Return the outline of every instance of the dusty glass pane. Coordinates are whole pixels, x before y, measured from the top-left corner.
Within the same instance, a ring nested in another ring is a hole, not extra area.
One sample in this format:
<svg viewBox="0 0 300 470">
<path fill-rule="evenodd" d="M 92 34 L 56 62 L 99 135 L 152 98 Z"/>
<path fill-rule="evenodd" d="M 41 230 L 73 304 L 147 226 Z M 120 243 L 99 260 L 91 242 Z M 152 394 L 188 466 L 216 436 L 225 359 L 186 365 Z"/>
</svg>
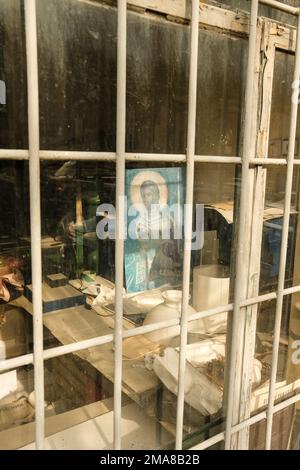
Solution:
<svg viewBox="0 0 300 470">
<path fill-rule="evenodd" d="M 300 450 L 300 404 L 298 401 L 296 404 L 296 415 L 294 423 L 293 432 L 291 442 L 291 450 Z"/>
<path fill-rule="evenodd" d="M 271 450 L 291 450 L 290 441 L 292 433 L 294 416 L 294 406 L 292 405 L 284 409 L 285 410 L 276 411 L 274 415 L 273 421 L 273 425 L 271 443 Z M 266 422 L 266 420 L 263 420 L 251 426 L 252 434 L 250 434 L 250 441 L 249 450 L 265 450 Z"/>
<path fill-rule="evenodd" d="M 182 229 L 185 188 L 185 168 L 181 165 L 139 165 L 127 164 L 126 169 L 126 192 L 128 208 L 128 237 L 125 243 L 125 273 L 124 314 L 123 327 L 127 330 L 141 326 L 150 327 L 153 323 L 174 320 L 179 322 L 182 291 L 183 234 Z M 176 395 L 166 386 L 160 373 L 164 366 L 160 364 L 160 357 L 167 348 L 175 355 L 172 370 L 176 375 L 178 354 L 175 348 L 178 344 L 180 330 L 178 324 L 165 329 L 162 325 L 158 331 L 148 333 L 123 340 L 123 380 L 124 392 L 135 401 L 140 411 L 146 414 L 157 425 L 149 428 L 149 418 L 141 425 L 140 436 L 144 438 L 143 449 L 151 445 L 155 448 L 165 448 L 174 447 L 174 431 L 176 411 Z M 130 413 L 123 412 L 123 419 L 126 417 L 134 421 L 136 411 L 134 407 Z"/>
<path fill-rule="evenodd" d="M 45 361 L 46 396 L 45 450 L 113 450 L 113 392 L 114 370 L 114 351 L 113 342 L 108 344 L 91 348 L 75 353 Z M 166 449 L 170 440 L 170 434 L 159 421 L 159 414 L 153 415 L 153 410 L 160 410 L 159 396 L 151 395 L 151 387 L 155 382 L 154 374 L 143 366 L 144 360 L 140 356 L 141 352 L 132 349 L 126 339 L 123 343 L 124 353 L 123 359 L 122 394 L 122 417 L 121 424 L 122 448 L 129 450 Z M 27 434 L 23 434 L 18 446 L 26 450 L 34 448 L 32 428 L 29 428 Z M 144 341 L 143 337 L 134 337 L 136 348 Z"/>
<path fill-rule="evenodd" d="M 33 332 L 32 317 L 24 307 L 24 295 L 25 285 L 31 282 L 31 261 L 29 215 L 28 174 L 28 164 L 24 162 L 12 162 L 1 160 L 0 165 L 0 196 L 2 202 L 0 212 L 0 361 L 31 353 L 33 349 Z M 28 424 L 34 430 L 34 425 L 33 382 L 33 366 L 29 366 L 0 373 L 0 449 L 17 449 Z"/>
<path fill-rule="evenodd" d="M 262 238 L 260 289 L 261 293 L 277 291 L 278 281 L 282 232 L 284 192 L 285 188 L 286 168 L 273 168 L 267 169 L 266 200 Z M 283 301 L 277 376 L 277 400 L 288 398 L 296 386 L 295 379 L 289 374 L 291 354 L 291 345 L 295 340 L 293 330 L 297 331 L 297 297 L 285 296 Z M 263 375 L 268 384 L 271 374 L 272 353 L 274 333 L 276 308 L 276 299 L 260 304 L 258 311 L 256 347 L 257 358 L 263 363 Z M 298 244 L 298 203 L 299 171 L 295 167 L 292 200 L 290 215 L 289 233 L 285 277 L 285 289 L 297 284 L 298 258 L 297 254 Z M 288 436 L 285 436 L 285 440 L 280 441 L 274 436 L 273 448 L 286 448 Z M 290 410 L 286 410 L 285 415 L 279 414 L 274 429 L 275 434 L 280 419 L 287 420 L 294 416 L 289 414 Z"/>
<path fill-rule="evenodd" d="M 140 447 L 152 446 L 164 448 L 174 446 L 176 406 L 176 379 L 178 372 L 179 325 L 182 289 L 182 238 L 175 238 L 175 229 L 181 218 L 176 219 L 174 213 L 152 213 L 147 212 L 154 204 L 172 206 L 178 204 L 177 210 L 183 209 L 185 182 L 184 166 L 176 164 L 170 165 L 126 164 L 127 237 L 125 243 L 124 296 L 124 312 L 123 327 L 125 331 L 142 326 L 149 327 L 153 324 L 169 320 L 175 324 L 154 331 L 123 340 L 123 389 L 124 393 L 123 418 L 134 422 L 142 412 L 145 416 L 139 425 Z M 192 252 L 191 293 L 189 314 L 229 303 L 229 291 L 231 259 L 231 239 L 234 221 L 235 187 L 239 183 L 234 165 L 229 166 L 198 164 L 195 170 L 195 245 Z M 227 325 L 227 313 L 203 320 L 189 323 L 189 369 L 191 389 L 187 390 L 184 420 L 184 439 L 187 446 L 190 439 L 200 441 L 222 430 L 223 422 L 222 401 Z M 108 247 L 99 243 L 99 266 L 101 278 L 86 270 L 88 265 L 85 258 L 80 282 L 84 283 L 84 289 L 74 285 L 84 296 L 86 304 L 44 315 L 44 323 L 49 333 L 61 343 L 82 339 L 112 333 L 114 325 L 114 286 L 106 271 L 108 264 L 102 261 Z M 94 164 L 78 164 L 77 190 L 72 179 L 68 198 L 61 193 L 59 197 L 62 212 L 66 211 L 66 202 L 74 208 L 80 185 L 82 201 L 87 200 L 89 175 L 94 189 L 97 171 Z M 85 356 L 88 364 L 97 369 L 113 384 L 113 351 L 111 345 L 99 348 L 99 354 Z M 112 169 L 108 164 L 108 174 L 102 164 L 98 168 L 101 191 L 100 200 L 107 202 L 112 201 L 108 183 L 115 185 Z M 190 393 L 196 386 L 198 374 L 204 383 L 205 390 L 210 396 L 210 403 L 201 402 Z M 44 186 L 45 194 L 55 195 L 50 177 L 55 168 L 52 164 L 43 164 Z M 54 211 L 46 198 L 48 205 L 44 214 L 49 221 L 57 211 L 57 204 L 53 203 Z M 145 210 L 145 219 L 132 212 L 133 206 L 140 203 Z M 215 358 L 207 354 L 207 348 L 220 351 Z M 75 237 L 72 242 L 75 251 L 80 240 Z M 122 445 L 127 446 L 126 427 Z M 168 222 L 170 226 L 169 238 L 165 232 Z M 174 379 L 168 381 L 168 367 Z M 86 286 L 87 278 L 95 276 Z M 128 398 L 133 406 L 126 407 Z"/>
<path fill-rule="evenodd" d="M 196 164 L 194 187 L 194 201 L 197 209 L 195 213 L 199 216 L 199 207 L 203 207 L 203 236 L 201 247 L 192 251 L 191 293 L 190 310 L 194 312 L 204 311 L 226 305 L 230 302 L 230 290 L 232 251 L 232 241 L 234 234 L 234 226 L 236 218 L 235 205 L 236 190 L 239 183 L 238 169 L 233 165 L 220 165 Z M 227 369 L 226 353 L 227 349 L 227 337 L 229 329 L 228 320 L 228 312 L 212 316 L 189 323 L 187 360 L 188 364 L 184 418 L 184 444 L 185 448 L 198 444 L 223 431 L 225 419 L 224 404 L 224 386 Z M 201 394 L 201 400 L 192 401 Z M 193 227 L 197 226 L 196 219 Z"/>
<path fill-rule="evenodd" d="M 97 231 L 105 219 L 107 207 L 103 204 L 109 204 L 108 210 L 115 207 L 115 163 L 88 162 L 82 163 L 73 161 L 63 163 L 43 162 L 41 166 L 42 243 L 43 287 L 43 303 L 45 334 L 45 346 L 49 347 L 68 342 L 78 341 L 111 333 L 110 324 L 101 319 L 101 313 L 105 317 L 110 317 L 110 311 L 96 313 L 93 307 L 97 304 L 96 298 L 101 297 L 113 299 L 115 267 L 114 254 L 114 233 L 110 239 L 106 233 Z M 32 285 L 27 285 L 25 289 L 26 305 L 29 311 L 32 309 Z M 110 211 L 111 222 L 114 226 L 114 212 Z"/>
<path fill-rule="evenodd" d="M 292 99 L 294 91 L 292 87 L 293 83 L 294 65 L 295 64 L 294 55 L 288 54 L 281 51 L 276 51 L 274 71 L 273 88 L 270 126 L 269 145 L 269 157 L 276 158 L 286 158 L 288 153 L 288 147 L 290 123 L 290 119 Z M 300 125 L 298 121 L 297 132 L 297 137 L 295 149 L 295 158 L 299 158 L 300 147 L 299 147 Z"/>
<path fill-rule="evenodd" d="M 116 93 L 116 8 L 99 3 L 50 0 L 38 2 L 38 21 L 41 131 L 41 145 L 43 149 L 64 149 L 114 151 L 115 147 Z M 190 27 L 169 21 L 159 15 L 149 14 L 144 15 L 128 11 L 127 91 L 127 152 L 185 153 L 187 117 Z M 246 41 L 212 32 L 200 30 L 199 35 L 200 45 L 199 60 L 197 140 L 196 145 L 197 153 L 212 155 L 237 155 L 238 151 L 244 80 Z"/>
<path fill-rule="evenodd" d="M 159 16 L 128 13 L 128 20 L 127 110 L 127 150 L 131 152 L 184 153 L 186 145 L 187 99 L 188 95 L 189 35 L 189 27 L 166 20 Z"/>
<path fill-rule="evenodd" d="M 141 20 L 139 15 L 129 15 L 128 43 L 127 142 L 127 150 L 136 152 L 185 153 L 187 117 L 189 57 L 189 29 L 185 26 L 150 18 Z M 231 38 L 214 32 L 199 30 L 199 55 L 197 113 L 196 153 L 206 155 L 238 155 L 239 151 L 240 125 L 243 96 L 246 42 L 240 39 Z M 146 47 L 140 48 L 139 45 L 145 43 Z"/>
<path fill-rule="evenodd" d="M 270 292 L 277 289 L 280 259 L 284 202 L 286 173 L 286 168 L 280 167 L 271 167 L 267 169 L 266 190 L 265 206 L 262 239 L 260 286 L 260 293 Z M 297 238 L 298 216 L 299 170 L 295 166 L 290 216 L 289 232 L 287 256 L 285 278 L 286 276 L 285 287 L 287 288 L 298 284 L 298 258 L 296 251 L 298 247 Z"/>
<path fill-rule="evenodd" d="M 259 5 L 259 15 L 271 18 L 281 22 L 290 24 L 291 25 L 296 25 L 296 20 L 294 16 L 280 11 L 276 9 L 269 7 L 265 5 Z M 209 3 L 216 5 L 217 4 L 223 7 L 231 7 L 231 9 L 240 9 L 249 12 L 250 10 L 250 4 L 249 0 L 221 0 L 217 1 L 213 0 L 209 0 Z M 281 3 L 289 5 L 299 7 L 298 0 L 280 0 Z"/>
<path fill-rule="evenodd" d="M 28 179 L 28 164 L 23 162 L 10 162 L 2 160 L 0 164 L 0 194 L 2 202 L 0 213 L 0 359 L 7 359 L 32 352 L 32 318 L 23 308 L 23 295 L 26 284 L 31 282 L 31 260 L 30 241 Z"/>
<path fill-rule="evenodd" d="M 206 449 L 208 451 L 216 451 L 216 450 L 218 451 L 225 450 L 225 443 L 226 442 L 222 441 L 221 442 L 214 445 Z"/>
<path fill-rule="evenodd" d="M 111 371 L 109 375 L 110 380 L 113 372 L 113 353 L 111 345 L 107 345 L 63 356 L 45 361 L 44 367 L 45 373 L 45 450 L 90 450 L 113 449 L 113 439 L 112 435 L 113 429 L 113 383 L 106 378 L 105 367 L 109 363 Z M 31 424 L 26 426 L 26 431 L 13 437 L 21 450 L 29 450 L 34 449 L 34 428 Z M 4 441 L 8 448 L 12 447 L 11 443 Z M 34 394 L 30 394 L 30 399 L 34 399 Z M 104 359 L 106 353 L 109 359 Z"/>
<path fill-rule="evenodd" d="M 22 2 L 18 0 L 1 0 L 0 3 L 0 148 L 22 149 L 27 147 L 27 113 L 26 70 L 25 36 L 24 31 Z"/>
</svg>

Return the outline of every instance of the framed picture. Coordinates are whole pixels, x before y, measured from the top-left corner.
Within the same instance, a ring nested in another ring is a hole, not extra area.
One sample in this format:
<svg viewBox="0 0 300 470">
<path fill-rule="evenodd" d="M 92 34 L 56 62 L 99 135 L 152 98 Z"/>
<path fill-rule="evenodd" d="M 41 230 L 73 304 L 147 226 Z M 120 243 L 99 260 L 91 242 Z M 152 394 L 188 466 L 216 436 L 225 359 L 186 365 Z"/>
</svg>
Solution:
<svg viewBox="0 0 300 470">
<path fill-rule="evenodd" d="M 127 238 L 125 242 L 125 276 L 127 292 L 139 292 L 159 287 L 163 285 L 176 286 L 181 282 L 182 274 L 183 215 L 184 199 L 184 168 L 156 168 L 154 169 L 132 169 L 126 171 L 127 223 Z"/>
</svg>

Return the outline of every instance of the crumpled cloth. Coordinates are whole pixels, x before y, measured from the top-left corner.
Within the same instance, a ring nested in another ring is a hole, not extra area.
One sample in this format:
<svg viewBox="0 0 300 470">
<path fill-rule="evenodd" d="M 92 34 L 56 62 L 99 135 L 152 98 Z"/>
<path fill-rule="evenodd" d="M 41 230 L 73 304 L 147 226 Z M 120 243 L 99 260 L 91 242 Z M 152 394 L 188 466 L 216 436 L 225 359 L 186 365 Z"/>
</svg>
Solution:
<svg viewBox="0 0 300 470">
<path fill-rule="evenodd" d="M 0 302 L 8 302 L 19 296 L 23 293 L 24 287 L 24 279 L 22 274 L 20 270 L 16 269 L 15 268 L 14 272 L 1 275 L 0 278 Z"/>
</svg>

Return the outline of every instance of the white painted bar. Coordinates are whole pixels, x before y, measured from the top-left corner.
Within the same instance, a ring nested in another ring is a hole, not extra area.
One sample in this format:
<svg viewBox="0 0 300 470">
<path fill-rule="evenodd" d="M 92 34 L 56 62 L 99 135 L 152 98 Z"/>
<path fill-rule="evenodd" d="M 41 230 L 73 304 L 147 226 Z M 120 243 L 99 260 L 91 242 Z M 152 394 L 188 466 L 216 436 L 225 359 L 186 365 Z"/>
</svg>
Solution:
<svg viewBox="0 0 300 470">
<path fill-rule="evenodd" d="M 225 449 L 228 450 L 231 448 L 231 436 L 233 420 L 234 397 L 235 387 L 236 362 L 239 338 L 238 331 L 241 302 L 244 300 L 241 293 L 247 265 L 244 258 L 245 243 L 244 240 L 249 227 L 248 202 L 250 179 L 249 163 L 252 156 L 249 150 L 251 148 L 252 130 L 253 102 L 254 88 L 253 84 L 256 70 L 256 45 L 258 10 L 258 0 L 252 0 L 251 6 L 250 29 L 247 76 L 246 80 L 245 119 L 242 166 L 240 203 L 236 255 L 235 282 L 234 291 L 234 306 L 232 326 L 232 337 L 230 355 L 228 381 L 228 388 L 226 414 Z"/>
</svg>

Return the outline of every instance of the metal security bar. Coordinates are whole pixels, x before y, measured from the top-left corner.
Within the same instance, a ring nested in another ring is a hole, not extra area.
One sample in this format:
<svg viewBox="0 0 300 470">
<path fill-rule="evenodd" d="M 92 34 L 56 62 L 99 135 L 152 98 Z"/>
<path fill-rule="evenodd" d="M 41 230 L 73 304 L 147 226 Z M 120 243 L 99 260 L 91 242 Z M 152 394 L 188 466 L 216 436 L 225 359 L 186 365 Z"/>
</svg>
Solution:
<svg viewBox="0 0 300 470">
<path fill-rule="evenodd" d="M 190 294 L 191 245 L 192 237 L 193 204 L 195 156 L 196 134 L 197 89 L 198 63 L 199 27 L 199 0 L 192 0 L 191 35 L 190 69 L 189 76 L 189 94 L 188 117 L 187 152 L 186 186 L 185 209 L 184 219 L 185 231 L 184 249 L 183 270 L 183 289 L 180 327 L 181 326 L 179 363 L 178 380 L 177 412 L 176 429 L 176 450 L 182 450 L 183 426 L 185 383 L 186 352 L 188 329 L 188 310 Z"/>
<path fill-rule="evenodd" d="M 188 142 L 186 155 L 125 153 L 126 117 L 126 54 L 127 0 L 118 0 L 117 118 L 117 129 L 116 152 L 75 152 L 39 150 L 39 117 L 36 0 L 25 0 L 25 18 L 28 88 L 28 118 L 29 150 L 12 150 L 0 149 L 0 159 L 11 160 L 29 160 L 30 179 L 32 264 L 33 293 L 34 353 L 7 360 L 0 361 L 0 372 L 34 363 L 36 404 L 36 449 L 42 449 L 44 444 L 44 360 L 114 342 L 115 354 L 114 389 L 114 448 L 121 449 L 122 339 L 181 324 L 181 339 L 176 432 L 176 449 L 182 449 L 184 398 L 184 381 L 186 358 L 187 328 L 189 322 L 230 311 L 233 316 L 233 331 L 231 349 L 231 366 L 227 410 L 226 431 L 193 448 L 198 450 L 205 449 L 218 442 L 225 440 L 225 447 L 230 448 L 232 435 L 253 424 L 267 418 L 266 448 L 270 448 L 274 413 L 300 400 L 300 394 L 274 406 L 275 388 L 283 297 L 300 291 L 300 285 L 284 290 L 284 275 L 286 262 L 291 192 L 294 165 L 300 165 L 300 160 L 294 160 L 297 114 L 297 104 L 292 106 L 288 159 L 260 159 L 249 153 L 251 134 L 251 118 L 253 110 L 253 86 L 257 20 L 259 2 L 292 15 L 299 15 L 300 9 L 286 5 L 274 0 L 252 0 L 250 26 L 246 103 L 246 117 L 244 139 L 244 150 L 242 158 L 217 156 L 195 155 L 195 135 L 199 12 L 199 0 L 192 0 L 190 73 L 189 86 Z M 194 162 L 232 164 L 242 164 L 242 175 L 237 257 L 234 303 L 197 313 L 188 318 L 186 314 L 189 297 L 192 213 L 186 212 L 186 224 L 184 260 L 182 312 L 181 319 L 161 322 L 126 331 L 122 330 L 123 310 L 123 263 L 124 255 L 123 234 L 125 179 L 125 161 L 156 162 L 181 162 L 187 164 L 186 204 L 193 204 Z M 116 162 L 117 177 L 116 192 L 117 214 L 117 233 L 115 263 L 116 298 L 115 303 L 115 330 L 113 334 L 43 350 L 43 321 L 41 287 L 42 274 L 41 255 L 40 174 L 40 160 L 112 161 Z M 239 291 L 239 281 L 245 274 L 243 263 L 243 238 L 247 225 L 246 202 L 250 167 L 255 166 L 287 165 L 287 174 L 284 219 L 278 290 L 255 298 L 241 298 Z M 233 392 L 235 373 L 236 335 L 236 322 L 243 308 L 277 298 L 275 334 L 268 410 L 237 424 L 233 424 Z M 300 79 L 300 17 L 298 21 L 295 72 L 294 79 Z"/>
</svg>

